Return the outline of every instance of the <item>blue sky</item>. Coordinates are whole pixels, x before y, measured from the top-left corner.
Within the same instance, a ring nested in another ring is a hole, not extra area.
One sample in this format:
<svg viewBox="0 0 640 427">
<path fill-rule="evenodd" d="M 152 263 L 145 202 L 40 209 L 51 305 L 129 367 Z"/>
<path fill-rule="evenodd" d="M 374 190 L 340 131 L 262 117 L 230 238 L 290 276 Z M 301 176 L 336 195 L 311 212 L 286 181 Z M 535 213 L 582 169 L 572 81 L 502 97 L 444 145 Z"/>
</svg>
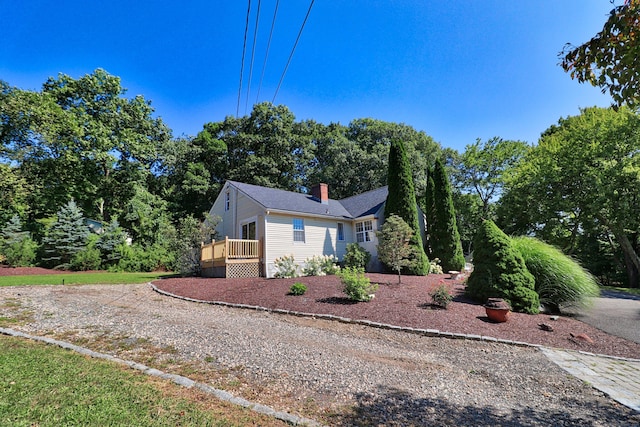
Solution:
<svg viewBox="0 0 640 427">
<path fill-rule="evenodd" d="M 461 150 L 478 138 L 500 137 L 536 143 L 539 134 L 562 117 L 578 114 L 581 107 L 610 105 L 611 100 L 597 88 L 575 82 L 559 68 L 557 54 L 568 41 L 579 45 L 600 30 L 612 6 L 608 0 L 460 0 L 438 1 L 316 0 L 275 102 L 289 107 L 298 120 L 311 119 L 327 124 L 367 117 L 408 124 L 427 133 L 444 146 Z M 205 122 L 218 121 L 236 114 L 247 1 L 205 1 L 161 2 L 144 0 L 99 2 L 87 1 L 0 0 L 0 79 L 23 89 L 39 90 L 47 77 L 64 73 L 76 78 L 100 68 L 120 77 L 129 97 L 142 93 L 176 135 L 195 135 Z M 309 1 L 281 0 L 258 101 L 271 101 L 309 5 Z M 240 115 L 250 112 L 257 95 L 276 0 L 262 0 L 249 98 L 247 91 L 257 0 L 253 0 L 245 63 Z"/>
</svg>

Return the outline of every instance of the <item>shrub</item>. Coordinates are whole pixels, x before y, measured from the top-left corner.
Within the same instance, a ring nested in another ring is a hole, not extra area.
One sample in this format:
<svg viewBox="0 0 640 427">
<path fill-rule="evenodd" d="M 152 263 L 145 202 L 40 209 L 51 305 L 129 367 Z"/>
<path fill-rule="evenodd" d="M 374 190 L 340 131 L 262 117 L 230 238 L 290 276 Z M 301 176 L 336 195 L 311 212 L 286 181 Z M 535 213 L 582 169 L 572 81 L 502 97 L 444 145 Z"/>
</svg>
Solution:
<svg viewBox="0 0 640 427">
<path fill-rule="evenodd" d="M 354 268 L 346 267 L 339 272 L 338 275 L 341 279 L 343 287 L 343 292 L 352 300 L 362 302 L 370 301 L 374 292 L 378 289 L 378 285 L 370 283 L 370 279 L 365 276 L 363 268 Z"/>
<path fill-rule="evenodd" d="M 305 266 L 302 271 L 304 276 L 317 276 L 334 275 L 340 268 L 335 264 L 336 258 L 332 255 L 317 255 L 319 256 L 314 256 L 305 260 Z"/>
<path fill-rule="evenodd" d="M 307 290 L 307 286 L 300 282 L 296 282 L 290 287 L 289 294 L 291 295 L 298 296 L 303 295 Z"/>
<path fill-rule="evenodd" d="M 71 261 L 71 269 L 78 271 L 82 271 L 95 270 L 99 269 L 101 265 L 101 257 L 100 250 L 95 247 L 95 245 L 89 245 L 77 252 L 73 257 Z"/>
<path fill-rule="evenodd" d="M 528 271 L 520 254 L 511 243 L 511 239 L 505 234 L 491 220 L 484 220 L 476 235 L 474 241 L 474 269 L 467 282 L 467 294 L 483 304 L 490 297 L 502 298 L 508 302 L 514 311 L 532 314 L 539 312 L 539 300 L 534 288 L 535 284 L 534 276 Z"/>
<path fill-rule="evenodd" d="M 511 241 L 523 258 L 527 268 L 535 278 L 535 289 L 539 296 L 540 302 L 552 310 L 559 312 L 562 307 L 573 306 L 587 306 L 589 301 L 588 297 L 599 296 L 599 289 L 596 279 L 574 259 L 564 254 L 557 248 L 535 238 L 527 237 L 514 237 Z"/>
<path fill-rule="evenodd" d="M 116 267 L 109 268 L 110 271 L 148 272 L 164 268 L 170 263 L 169 255 L 166 249 L 156 244 L 147 247 L 137 244 L 129 246 L 125 244 L 119 246 L 118 250 L 122 255 Z"/>
<path fill-rule="evenodd" d="M 5 259 L 8 265 L 15 267 L 28 267 L 33 266 L 37 255 L 38 244 L 29 237 L 26 237 L 10 245 L 5 248 Z"/>
<path fill-rule="evenodd" d="M 443 269 L 441 265 L 440 264 L 440 260 L 439 258 L 435 258 L 430 261 L 430 274 L 443 274 Z"/>
<path fill-rule="evenodd" d="M 290 278 L 299 276 L 298 271 L 298 267 L 294 260 L 294 255 L 286 255 L 278 259 L 277 257 L 274 261 L 274 265 L 275 271 L 274 277 L 279 278 Z"/>
<path fill-rule="evenodd" d="M 369 252 L 356 243 L 349 243 L 346 248 L 346 252 L 344 258 L 343 257 L 344 266 L 354 268 L 361 268 L 366 269 L 367 265 L 370 261 L 371 255 Z"/>
<path fill-rule="evenodd" d="M 454 299 L 450 292 L 448 286 L 441 281 L 438 287 L 436 288 L 429 294 L 432 300 L 433 304 L 437 305 L 447 310 L 449 303 Z"/>
</svg>

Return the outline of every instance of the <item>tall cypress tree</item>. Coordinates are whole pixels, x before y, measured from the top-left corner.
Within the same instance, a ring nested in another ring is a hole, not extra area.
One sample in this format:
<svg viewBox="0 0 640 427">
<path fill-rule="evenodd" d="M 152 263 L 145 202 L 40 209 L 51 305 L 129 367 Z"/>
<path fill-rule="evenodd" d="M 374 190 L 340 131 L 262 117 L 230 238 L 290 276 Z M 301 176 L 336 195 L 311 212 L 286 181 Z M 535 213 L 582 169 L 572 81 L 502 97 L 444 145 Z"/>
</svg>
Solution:
<svg viewBox="0 0 640 427">
<path fill-rule="evenodd" d="M 433 170 L 433 174 L 434 194 L 434 204 L 435 224 L 429 228 L 431 251 L 431 256 L 439 258 L 444 271 L 449 271 L 453 270 L 460 271 L 465 267 L 465 259 L 463 254 L 459 231 L 457 227 L 455 209 L 453 204 L 451 188 L 445 169 L 440 159 L 437 159 Z"/>
<path fill-rule="evenodd" d="M 415 247 L 414 256 L 412 266 L 407 268 L 406 274 L 425 275 L 429 273 L 429 261 L 424 251 L 423 246 L 418 218 L 418 212 L 411 167 L 407 157 L 404 145 L 400 140 L 392 140 L 390 147 L 387 182 L 388 186 L 388 194 L 385 206 L 385 218 L 389 218 L 393 214 L 397 215 L 403 219 L 412 229 L 414 234 L 411 239 L 410 244 Z"/>
<path fill-rule="evenodd" d="M 425 223 L 427 240 L 425 243 L 425 251 L 430 259 L 434 259 L 432 244 L 432 237 L 431 235 L 432 231 L 435 227 L 436 222 L 435 205 L 435 186 L 433 178 L 433 170 L 427 167 L 426 176 L 427 183 L 425 195 Z"/>
</svg>

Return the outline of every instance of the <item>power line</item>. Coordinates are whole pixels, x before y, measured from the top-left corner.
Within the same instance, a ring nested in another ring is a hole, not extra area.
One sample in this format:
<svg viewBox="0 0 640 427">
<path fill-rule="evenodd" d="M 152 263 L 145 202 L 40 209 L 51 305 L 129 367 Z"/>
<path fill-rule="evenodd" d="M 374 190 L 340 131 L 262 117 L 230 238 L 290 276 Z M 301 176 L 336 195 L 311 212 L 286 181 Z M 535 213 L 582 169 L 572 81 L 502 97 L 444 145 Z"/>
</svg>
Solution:
<svg viewBox="0 0 640 427">
<path fill-rule="evenodd" d="M 279 4 L 279 0 L 276 0 L 276 3 L 273 17 L 268 41 L 264 60 L 258 89 L 256 99 L 256 103 L 258 103 L 259 99 L 260 92 L 263 81 L 265 71 L 268 58 L 271 41 L 276 20 L 277 13 Z"/>
<path fill-rule="evenodd" d="M 261 0 L 258 0 L 257 12 L 256 15 L 254 35 L 253 41 L 251 58 L 250 65 L 249 76 L 247 88 L 247 96 L 245 104 L 245 116 L 247 113 L 248 101 L 250 97 L 250 91 L 252 76 L 253 67 L 255 54 L 256 42 L 257 38 L 260 10 Z"/>
<path fill-rule="evenodd" d="M 289 57 L 278 84 L 273 98 L 271 103 L 275 103 L 275 99 L 277 95 L 282 83 L 287 70 L 292 58 L 297 45 L 301 36 L 303 30 L 308 18 L 315 0 L 311 0 L 308 10 L 301 27 Z"/>
<path fill-rule="evenodd" d="M 246 42 L 248 29 L 249 25 L 249 21 L 251 6 L 251 0 L 248 0 L 248 8 L 247 12 L 245 28 L 243 46 L 241 66 L 240 74 L 240 78 L 237 103 L 236 116 L 237 118 L 239 115 L 239 111 L 241 95 L 243 77 L 244 61 L 246 49 Z"/>
</svg>

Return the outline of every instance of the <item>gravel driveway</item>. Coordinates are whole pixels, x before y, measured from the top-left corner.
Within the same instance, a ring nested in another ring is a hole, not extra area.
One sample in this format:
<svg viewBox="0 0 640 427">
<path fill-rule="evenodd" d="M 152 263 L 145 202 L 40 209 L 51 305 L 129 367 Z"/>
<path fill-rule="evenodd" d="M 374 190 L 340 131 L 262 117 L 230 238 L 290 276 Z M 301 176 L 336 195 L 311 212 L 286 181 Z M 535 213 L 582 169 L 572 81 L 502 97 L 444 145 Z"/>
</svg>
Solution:
<svg viewBox="0 0 640 427">
<path fill-rule="evenodd" d="M 153 292 L 149 285 L 0 287 L 0 316 L 23 316 L 27 321 L 13 328 L 35 335 L 52 335 L 100 351 L 108 347 L 119 357 L 142 360 L 151 366 L 156 363 L 165 370 L 191 368 L 192 375 L 246 398 L 269 405 L 279 410 L 294 412 L 332 425 L 548 425 L 604 426 L 640 424 L 640 415 L 612 401 L 596 390 L 565 373 L 537 350 L 493 343 L 437 338 L 339 323 L 199 304 L 165 297 Z"/>
</svg>

